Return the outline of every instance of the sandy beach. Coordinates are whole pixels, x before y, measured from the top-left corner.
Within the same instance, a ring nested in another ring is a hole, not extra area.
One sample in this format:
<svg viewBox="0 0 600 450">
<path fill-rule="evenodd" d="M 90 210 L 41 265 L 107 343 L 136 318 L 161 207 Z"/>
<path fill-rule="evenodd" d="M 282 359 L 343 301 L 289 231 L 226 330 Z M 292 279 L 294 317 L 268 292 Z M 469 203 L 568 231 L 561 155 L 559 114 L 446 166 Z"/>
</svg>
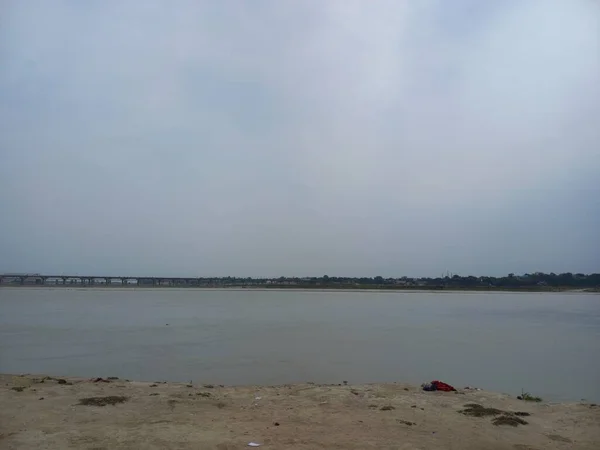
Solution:
<svg viewBox="0 0 600 450">
<path fill-rule="evenodd" d="M 271 387 L 252 386 L 232 387 L 178 383 L 142 382 L 114 379 L 91 379 L 48 377 L 40 375 L 1 375 L 0 380 L 0 448 L 5 449 L 210 449 L 225 450 L 249 448 L 248 444 L 254 443 L 265 449 L 507 449 L 530 450 L 557 449 L 600 449 L 600 406 L 586 403 L 564 403 L 560 404 L 525 402 L 512 396 L 472 389 L 461 389 L 457 392 L 423 392 L 420 387 L 401 383 L 356 385 L 341 383 L 337 385 L 300 384 Z"/>
</svg>

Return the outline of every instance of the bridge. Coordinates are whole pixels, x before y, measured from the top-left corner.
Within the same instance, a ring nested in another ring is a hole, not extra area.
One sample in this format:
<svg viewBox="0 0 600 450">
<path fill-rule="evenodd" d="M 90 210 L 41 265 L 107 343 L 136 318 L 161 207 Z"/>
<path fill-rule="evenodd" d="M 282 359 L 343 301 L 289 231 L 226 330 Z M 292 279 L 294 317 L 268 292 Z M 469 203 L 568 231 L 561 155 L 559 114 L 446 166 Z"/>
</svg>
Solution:
<svg viewBox="0 0 600 450">
<path fill-rule="evenodd" d="M 206 286 L 212 284 L 210 279 L 205 278 L 185 277 L 152 277 L 120 276 L 76 275 L 16 274 L 0 274 L 0 285 L 60 285 L 64 286 L 71 285 L 81 286 L 108 285 L 123 286 L 127 285 L 136 286 Z"/>
</svg>

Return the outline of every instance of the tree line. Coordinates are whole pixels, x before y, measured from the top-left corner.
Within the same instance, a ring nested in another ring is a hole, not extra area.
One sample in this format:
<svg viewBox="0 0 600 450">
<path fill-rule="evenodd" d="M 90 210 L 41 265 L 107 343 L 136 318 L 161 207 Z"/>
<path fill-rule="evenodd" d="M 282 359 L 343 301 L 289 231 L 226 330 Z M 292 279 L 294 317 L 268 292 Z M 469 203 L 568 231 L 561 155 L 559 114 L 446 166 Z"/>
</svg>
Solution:
<svg viewBox="0 0 600 450">
<path fill-rule="evenodd" d="M 491 276 L 455 275 L 449 275 L 438 277 L 419 277 L 415 278 L 407 277 L 394 278 L 378 276 L 372 277 L 340 277 L 324 275 L 319 277 L 287 277 L 269 278 L 235 277 L 199 278 L 200 284 L 227 285 L 256 285 L 321 287 L 351 286 L 392 287 L 417 287 L 421 286 L 443 288 L 447 287 L 454 288 L 527 288 L 542 287 L 565 288 L 600 288 L 600 273 L 585 274 L 581 273 L 550 273 L 536 272 L 519 275 L 512 273 L 505 276 L 495 277 Z"/>
</svg>

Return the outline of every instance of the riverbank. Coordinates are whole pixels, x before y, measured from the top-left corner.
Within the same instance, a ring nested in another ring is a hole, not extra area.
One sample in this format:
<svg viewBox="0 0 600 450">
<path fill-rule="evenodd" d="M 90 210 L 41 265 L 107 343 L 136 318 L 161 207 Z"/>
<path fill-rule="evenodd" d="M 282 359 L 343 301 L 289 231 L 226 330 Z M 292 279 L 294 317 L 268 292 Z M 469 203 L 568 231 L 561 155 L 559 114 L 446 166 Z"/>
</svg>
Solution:
<svg viewBox="0 0 600 450">
<path fill-rule="evenodd" d="M 600 407 L 582 403 L 555 404 L 526 402 L 507 395 L 462 388 L 457 393 L 423 392 L 419 387 L 405 384 L 329 385 L 302 384 L 273 387 L 246 386 L 232 387 L 178 383 L 136 382 L 114 379 L 91 380 L 87 379 L 0 375 L 0 448 L 17 450 L 35 448 L 58 449 L 208 449 L 229 450 L 246 448 L 251 441 L 266 449 L 487 449 L 537 450 L 548 449 L 596 449 L 600 447 Z"/>
</svg>

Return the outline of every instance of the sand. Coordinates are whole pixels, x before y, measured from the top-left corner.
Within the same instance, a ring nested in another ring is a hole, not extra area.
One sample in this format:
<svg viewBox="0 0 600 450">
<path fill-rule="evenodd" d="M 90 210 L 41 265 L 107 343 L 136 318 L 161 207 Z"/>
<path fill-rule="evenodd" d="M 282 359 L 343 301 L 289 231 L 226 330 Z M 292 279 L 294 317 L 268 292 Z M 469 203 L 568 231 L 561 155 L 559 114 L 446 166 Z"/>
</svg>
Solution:
<svg viewBox="0 0 600 450">
<path fill-rule="evenodd" d="M 0 449 L 210 449 L 225 450 L 249 448 L 249 442 L 259 443 L 261 449 L 491 449 L 543 450 L 550 449 L 600 449 L 600 406 L 582 403 L 557 404 L 524 402 L 508 395 L 468 389 L 456 393 L 424 392 L 419 387 L 405 384 L 331 385 L 300 384 L 271 387 L 250 386 L 229 387 L 113 380 L 109 382 L 69 378 L 62 379 L 28 375 L 0 375 Z M 473 417 L 461 413 L 469 403 L 508 412 L 484 417 Z M 494 425 L 493 421 L 500 417 L 527 421 L 524 425 Z M 515 416 L 514 412 L 529 413 Z"/>
</svg>

